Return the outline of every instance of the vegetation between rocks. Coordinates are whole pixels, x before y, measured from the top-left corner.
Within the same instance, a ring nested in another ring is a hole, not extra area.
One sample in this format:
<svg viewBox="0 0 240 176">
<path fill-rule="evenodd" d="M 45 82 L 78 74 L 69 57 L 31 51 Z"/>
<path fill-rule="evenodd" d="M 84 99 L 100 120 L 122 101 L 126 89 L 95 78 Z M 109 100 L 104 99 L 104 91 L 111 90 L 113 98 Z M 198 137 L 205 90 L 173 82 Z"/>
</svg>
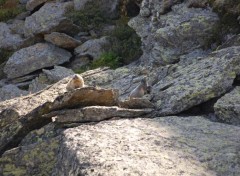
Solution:
<svg viewBox="0 0 240 176">
<path fill-rule="evenodd" d="M 18 1 L 16 0 L 0 0 L 0 21 L 8 21 L 8 20 L 13 18 L 17 15 L 25 11 L 25 8 L 23 6 L 19 5 Z"/>
</svg>

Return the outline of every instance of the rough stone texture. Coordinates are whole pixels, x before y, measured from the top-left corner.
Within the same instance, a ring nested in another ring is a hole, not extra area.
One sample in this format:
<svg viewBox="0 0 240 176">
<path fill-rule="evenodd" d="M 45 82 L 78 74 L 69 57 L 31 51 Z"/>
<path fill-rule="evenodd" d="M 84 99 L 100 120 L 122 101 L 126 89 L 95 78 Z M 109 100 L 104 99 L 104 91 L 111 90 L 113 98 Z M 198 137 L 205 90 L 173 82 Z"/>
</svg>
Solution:
<svg viewBox="0 0 240 176">
<path fill-rule="evenodd" d="M 140 98 L 135 98 L 133 99 L 129 99 L 124 101 L 120 101 L 119 104 L 120 107 L 132 109 L 138 109 L 149 108 L 153 108 L 155 107 L 153 103 L 151 103 L 148 99 Z"/>
<path fill-rule="evenodd" d="M 153 100 L 158 108 L 159 114 L 164 115 L 175 114 L 194 106 L 221 95 L 229 90 L 232 86 L 232 84 L 236 76 L 240 71 L 239 67 L 240 63 L 240 47 L 232 47 L 228 48 L 214 52 L 206 58 L 200 58 L 191 64 L 187 66 L 176 65 L 169 69 L 169 74 L 164 78 L 160 80 L 157 84 L 153 86 Z"/>
<path fill-rule="evenodd" d="M 239 150 L 240 128 L 224 124 L 214 123 L 202 117 L 163 117 L 152 119 L 116 120 L 103 122 L 93 125 L 82 125 L 78 127 L 64 130 L 56 167 L 53 175 L 69 175 L 70 172 L 73 175 L 104 175 L 108 172 L 108 175 L 168 175 L 240 175 Z"/>
<path fill-rule="evenodd" d="M 240 34 L 233 36 L 229 39 L 226 41 L 221 45 L 217 48 L 218 50 L 229 47 L 234 46 L 240 46 Z"/>
<path fill-rule="evenodd" d="M 18 34 L 12 34 L 12 33 L 9 27 L 6 23 L 0 22 L 0 48 L 3 49 L 12 50 L 20 48 L 23 44 L 24 46 L 24 39 Z"/>
<path fill-rule="evenodd" d="M 74 49 L 75 54 L 79 56 L 84 56 L 89 55 L 94 59 L 98 59 L 101 55 L 103 52 L 107 51 L 107 50 L 110 46 L 111 45 L 109 39 L 108 41 L 108 37 L 103 37 L 99 39 L 95 39 L 89 40 L 87 41 L 78 47 Z"/>
<path fill-rule="evenodd" d="M 46 115 L 47 116 L 52 116 L 53 121 L 56 123 L 73 123 L 92 122 L 97 122 L 115 117 L 130 118 L 141 117 L 150 113 L 154 110 L 152 109 L 130 109 L 120 108 L 116 106 L 90 106 L 80 109 L 72 109 L 68 110 L 56 111 Z"/>
<path fill-rule="evenodd" d="M 48 84 L 55 83 L 56 83 L 56 82 L 61 80 L 62 79 L 75 74 L 71 69 L 68 69 L 64 67 L 60 66 L 54 66 L 54 69 L 49 70 L 43 69 L 43 72 L 47 77 L 50 83 Z"/>
<path fill-rule="evenodd" d="M 69 31 L 69 33 L 76 32 L 77 34 L 77 31 L 76 26 L 73 25 L 71 21 L 67 20 L 64 16 L 67 11 L 72 8 L 73 8 L 73 2 L 69 2 L 63 3 L 57 2 L 55 3 L 47 3 L 36 12 L 30 16 L 26 18 L 25 23 L 25 35 L 27 36 L 31 36 L 37 34 L 44 34 L 49 33 L 55 31 Z"/>
<path fill-rule="evenodd" d="M 50 34 L 48 34 L 44 35 L 44 39 L 49 42 L 62 48 L 66 48 L 68 49 L 75 48 L 81 44 L 81 41 L 75 39 L 70 36 L 67 35 L 63 33 L 53 32 Z"/>
<path fill-rule="evenodd" d="M 218 100 L 214 106 L 215 114 L 221 119 L 226 122 L 236 125 L 240 125 L 240 87 L 236 87 L 234 90 L 229 93 L 228 93 Z"/>
<path fill-rule="evenodd" d="M 13 21 L 12 23 L 8 25 L 12 32 L 13 33 L 23 35 L 24 33 L 24 20 L 16 20 L 18 19 L 14 20 Z"/>
<path fill-rule="evenodd" d="M 91 62 L 91 59 L 87 56 L 78 56 L 73 58 L 75 59 L 72 61 L 71 62 L 68 66 L 68 67 L 77 72 L 80 69 L 87 65 Z"/>
<path fill-rule="evenodd" d="M 49 0 L 29 0 L 26 5 L 26 9 L 30 11 L 32 11 L 37 7 L 42 4 L 43 4 Z"/>
<path fill-rule="evenodd" d="M 218 12 L 222 15 L 229 16 L 231 15 L 236 17 L 240 15 L 240 8 L 239 10 L 240 3 L 239 1 L 231 0 L 210 0 L 213 2 L 212 5 L 214 10 Z"/>
<path fill-rule="evenodd" d="M 59 140 L 58 138 L 54 138 L 50 140 L 37 143 L 31 145 L 18 147 L 8 151 L 0 158 L 0 174 L 6 176 L 14 175 L 15 176 L 45 175 L 51 175 L 53 169 L 55 165 L 57 157 L 57 153 L 59 146 Z"/>
<path fill-rule="evenodd" d="M 0 88 L 0 101 L 5 101 L 3 100 L 11 99 L 16 97 L 23 96 L 28 94 L 28 91 L 21 90 L 16 86 L 12 84 L 7 84 L 9 85 L 6 85 Z"/>
<path fill-rule="evenodd" d="M 103 12 L 103 16 L 104 15 L 109 18 L 115 18 L 119 16 L 119 9 L 118 9 L 120 1 L 118 0 L 100 0 L 96 1 L 92 0 L 74 0 L 74 9 L 77 10 L 81 10 L 86 8 L 86 6 L 92 3 L 94 3 L 93 7 L 94 6 L 96 6 L 99 10 Z"/>
<path fill-rule="evenodd" d="M 190 52 L 198 48 L 206 47 L 210 44 L 212 39 L 216 36 L 216 30 L 218 26 L 219 19 L 217 15 L 210 9 L 200 9 L 188 8 L 186 3 L 178 4 L 172 7 L 172 11 L 163 15 L 159 15 L 161 7 L 163 6 L 162 1 L 158 0 L 154 0 L 150 2 L 143 0 L 141 9 L 146 8 L 151 12 L 151 16 L 147 17 L 139 15 L 136 17 L 130 20 L 129 24 L 132 28 L 136 30 L 137 34 L 140 36 L 143 43 L 143 50 L 144 54 L 141 58 L 141 62 L 146 65 L 152 64 L 161 65 L 178 62 L 179 56 Z"/>
<path fill-rule="evenodd" d="M 32 46 L 25 48 L 22 49 L 14 53 L 9 59 L 6 64 L 4 68 L 4 72 L 6 73 L 8 78 L 14 78 L 22 76 L 42 68 L 48 67 L 64 63 L 65 62 L 69 61 L 70 57 L 71 57 L 71 53 L 69 52 L 54 46 L 54 45 L 43 43 L 39 43 Z"/>
<path fill-rule="evenodd" d="M 113 106 L 117 105 L 118 96 L 118 92 L 115 90 L 99 89 L 91 87 L 86 87 L 68 92 L 66 92 L 66 85 L 70 78 L 66 78 L 55 84 L 48 87 L 41 91 L 31 95 L 17 98 L 0 103 L 0 155 L 5 151 L 10 148 L 14 146 L 18 145 L 22 138 L 27 135 L 30 131 L 41 127 L 45 125 L 51 121 L 50 117 L 44 117 L 44 115 L 57 110 L 82 106 L 93 106 L 97 105 L 102 106 Z"/>
</svg>

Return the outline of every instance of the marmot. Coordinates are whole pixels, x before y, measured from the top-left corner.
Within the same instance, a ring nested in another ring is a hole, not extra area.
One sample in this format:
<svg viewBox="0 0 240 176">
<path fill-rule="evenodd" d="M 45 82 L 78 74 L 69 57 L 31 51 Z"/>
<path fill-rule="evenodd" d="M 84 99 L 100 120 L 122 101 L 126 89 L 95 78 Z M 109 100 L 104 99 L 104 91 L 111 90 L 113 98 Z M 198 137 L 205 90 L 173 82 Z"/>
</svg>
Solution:
<svg viewBox="0 0 240 176">
<path fill-rule="evenodd" d="M 135 98 L 140 98 L 146 94 L 146 93 L 150 93 L 151 86 L 148 85 L 146 77 L 144 77 L 141 81 L 141 83 L 133 90 L 131 92 L 129 96 L 130 99 Z"/>
<path fill-rule="evenodd" d="M 68 82 L 66 88 L 68 91 L 83 87 L 84 87 L 84 81 L 82 77 L 80 75 L 76 74 L 75 74 L 72 79 Z"/>
</svg>

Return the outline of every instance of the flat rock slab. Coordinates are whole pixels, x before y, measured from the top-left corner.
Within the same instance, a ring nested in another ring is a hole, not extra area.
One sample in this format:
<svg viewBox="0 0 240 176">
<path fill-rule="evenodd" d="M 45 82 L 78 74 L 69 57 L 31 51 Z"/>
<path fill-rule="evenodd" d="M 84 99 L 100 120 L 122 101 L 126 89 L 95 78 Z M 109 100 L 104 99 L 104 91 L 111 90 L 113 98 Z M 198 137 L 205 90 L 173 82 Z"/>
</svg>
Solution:
<svg viewBox="0 0 240 176">
<path fill-rule="evenodd" d="M 43 4 L 49 0 L 29 0 L 26 5 L 26 9 L 30 11 L 32 11 L 37 7 L 42 4 Z"/>
<path fill-rule="evenodd" d="M 141 109 L 143 110 L 135 109 L 130 109 L 120 108 L 116 106 L 90 106 L 85 108 L 77 109 L 73 109 L 58 111 L 45 115 L 48 116 L 53 116 L 53 121 L 56 123 L 72 123 L 93 122 L 97 122 L 115 117 L 130 118 L 141 117 L 148 114 L 152 112 L 152 109 Z"/>
<path fill-rule="evenodd" d="M 229 93 L 228 93 L 218 100 L 214 106 L 215 113 L 218 117 L 226 122 L 236 125 L 240 125 L 240 87 L 236 87 L 234 90 Z"/>
<path fill-rule="evenodd" d="M 71 57 L 71 53 L 63 49 L 57 47 L 51 44 L 43 43 L 39 43 L 32 46 L 19 50 L 12 55 L 7 62 L 4 68 L 4 71 L 10 79 L 26 75 L 27 74 L 33 72 L 42 68 L 48 67 L 56 65 L 61 64 L 68 61 Z"/>
<path fill-rule="evenodd" d="M 101 122 L 94 125 L 82 125 L 78 127 L 64 130 L 57 162 L 53 175 L 69 175 L 70 172 L 73 175 L 104 175 L 108 172 L 108 175 L 145 175 L 149 176 L 156 175 L 240 175 L 239 150 L 240 132 L 240 128 L 224 124 L 211 122 L 205 118 L 197 116 L 193 117 L 162 117 L 151 119 L 145 119 L 117 120 Z"/>
<path fill-rule="evenodd" d="M 151 103 L 148 99 L 140 98 L 136 98 L 132 99 L 129 99 L 122 101 L 119 102 L 119 106 L 123 108 L 134 109 L 152 108 L 154 108 L 155 107 L 153 103 Z"/>
<path fill-rule="evenodd" d="M 49 33 L 55 31 L 60 31 L 70 26 L 70 24 L 63 24 L 66 23 L 66 19 L 64 16 L 67 11 L 72 8 L 73 8 L 73 2 L 68 2 L 64 3 L 56 2 L 57 3 L 50 2 L 52 3 L 47 3 L 36 12 L 30 16 L 26 18 L 25 23 L 25 36 L 32 36 L 36 34 L 44 34 Z"/>
<path fill-rule="evenodd" d="M 81 41 L 75 39 L 68 35 L 63 33 L 53 32 L 50 34 L 48 34 L 44 35 L 44 39 L 49 42 L 62 48 L 68 48 L 66 49 L 75 48 L 81 44 L 82 44 Z"/>
<path fill-rule="evenodd" d="M 194 106 L 207 101 L 215 97 L 218 97 L 232 88 L 233 82 L 237 75 L 240 71 L 240 47 L 231 47 L 229 48 L 223 49 L 216 52 L 212 53 L 206 58 L 201 58 L 197 59 L 187 66 L 175 65 L 169 68 L 167 76 L 161 79 L 158 83 L 153 86 L 152 92 L 153 96 L 153 100 L 158 110 L 160 115 L 176 114 L 183 111 L 188 109 Z"/>
</svg>

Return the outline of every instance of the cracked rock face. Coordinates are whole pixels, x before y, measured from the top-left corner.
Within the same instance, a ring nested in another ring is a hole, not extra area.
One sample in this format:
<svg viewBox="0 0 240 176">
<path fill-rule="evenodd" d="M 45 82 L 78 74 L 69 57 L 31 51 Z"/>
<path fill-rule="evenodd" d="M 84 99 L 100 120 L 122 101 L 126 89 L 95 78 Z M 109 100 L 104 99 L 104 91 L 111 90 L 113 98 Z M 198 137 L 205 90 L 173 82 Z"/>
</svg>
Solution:
<svg viewBox="0 0 240 176">
<path fill-rule="evenodd" d="M 53 45 L 45 43 L 39 43 L 32 46 L 19 50 L 12 55 L 7 62 L 4 68 L 4 72 L 6 73 L 8 78 L 14 78 L 26 75 L 27 74 L 40 69 L 43 68 L 61 64 L 68 61 L 71 57 L 71 53 L 65 50 L 59 48 Z"/>
<path fill-rule="evenodd" d="M 127 174 L 143 175 L 236 175 L 240 174 L 240 165 L 237 158 L 239 157 L 239 147 L 240 133 L 239 127 L 235 127 L 223 124 L 211 122 L 202 117 L 162 117 L 151 119 L 116 120 L 103 122 L 93 125 L 82 125 L 76 128 L 68 129 L 63 132 L 56 166 L 53 175 L 67 175 L 70 173 L 74 175 L 104 175 L 107 173 L 110 175 L 129 175 Z"/>
<path fill-rule="evenodd" d="M 217 116 L 224 121 L 235 125 L 240 125 L 240 88 L 239 86 L 235 88 L 229 93 L 228 93 L 218 100 L 214 106 L 214 109 Z"/>
<path fill-rule="evenodd" d="M 25 23 L 25 36 L 30 36 L 38 34 L 44 34 L 49 33 L 53 31 L 59 31 L 70 30 L 72 25 L 71 26 L 71 22 L 67 20 L 64 16 L 68 10 L 72 9 L 73 8 L 73 4 L 72 2 L 68 2 L 64 3 L 57 2 L 55 3 L 47 3 L 36 12 L 30 16 L 26 18 Z"/>
<path fill-rule="evenodd" d="M 176 114 L 192 107 L 199 104 L 207 101 L 215 97 L 217 97 L 228 91 L 232 86 L 232 84 L 236 76 L 240 71 L 240 53 L 240 47 L 232 47 L 217 51 L 211 54 L 205 58 L 200 58 L 196 59 L 193 63 L 187 66 L 176 65 L 169 69 L 169 74 L 164 78 L 160 80 L 157 84 L 153 86 L 153 100 L 157 107 L 159 114 L 162 115 Z"/>
<path fill-rule="evenodd" d="M 171 11 L 165 14 L 161 14 L 160 10 L 163 5 L 162 1 L 158 0 L 148 1 L 146 0 L 142 2 L 140 15 L 130 20 L 129 24 L 132 28 L 136 30 L 137 34 L 141 37 L 143 44 L 143 48 L 144 53 L 141 58 L 141 62 L 146 65 L 152 64 L 159 65 L 166 65 L 172 63 L 176 63 L 181 55 L 188 53 L 198 48 L 208 47 L 207 46 L 215 35 L 219 20 L 217 14 L 210 9 L 200 9 L 188 8 L 185 2 L 180 4 L 174 5 Z M 149 15 L 143 15 L 141 12 L 145 11 L 149 11 Z"/>
</svg>

